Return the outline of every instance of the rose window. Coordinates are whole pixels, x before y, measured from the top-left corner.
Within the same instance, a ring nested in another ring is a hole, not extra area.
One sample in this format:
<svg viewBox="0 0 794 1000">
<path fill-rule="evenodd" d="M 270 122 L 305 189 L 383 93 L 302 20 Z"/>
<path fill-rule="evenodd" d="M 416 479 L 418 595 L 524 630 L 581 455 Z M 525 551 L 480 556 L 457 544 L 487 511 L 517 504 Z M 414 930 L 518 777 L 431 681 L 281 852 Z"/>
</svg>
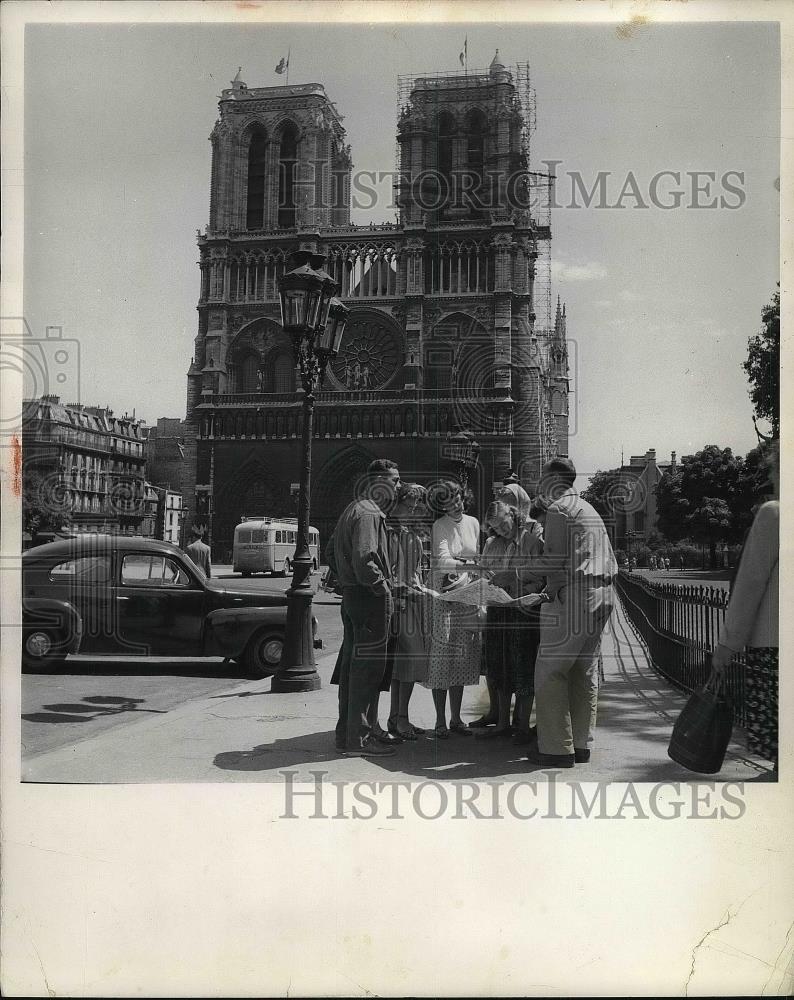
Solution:
<svg viewBox="0 0 794 1000">
<path fill-rule="evenodd" d="M 339 353 L 331 362 L 331 371 L 336 388 L 350 391 L 382 388 L 392 380 L 401 364 L 401 346 L 398 334 L 378 320 L 350 318 Z"/>
</svg>

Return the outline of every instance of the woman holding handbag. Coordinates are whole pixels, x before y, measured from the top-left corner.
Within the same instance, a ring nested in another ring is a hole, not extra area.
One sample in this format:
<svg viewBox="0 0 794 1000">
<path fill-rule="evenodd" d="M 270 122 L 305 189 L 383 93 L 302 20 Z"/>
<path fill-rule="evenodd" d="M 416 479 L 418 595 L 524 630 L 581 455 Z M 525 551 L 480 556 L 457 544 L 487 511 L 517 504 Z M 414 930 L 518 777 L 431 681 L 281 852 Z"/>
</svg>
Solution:
<svg viewBox="0 0 794 1000">
<path fill-rule="evenodd" d="M 746 664 L 746 686 L 745 690 L 748 746 L 750 751 L 772 762 L 776 773 L 778 765 L 778 619 L 779 595 L 778 569 L 779 549 L 779 442 L 773 441 L 768 452 L 769 478 L 774 497 L 759 508 L 745 542 L 731 592 L 730 600 L 712 659 L 713 669 L 720 674 L 729 666 L 734 656 L 744 651 Z"/>
</svg>

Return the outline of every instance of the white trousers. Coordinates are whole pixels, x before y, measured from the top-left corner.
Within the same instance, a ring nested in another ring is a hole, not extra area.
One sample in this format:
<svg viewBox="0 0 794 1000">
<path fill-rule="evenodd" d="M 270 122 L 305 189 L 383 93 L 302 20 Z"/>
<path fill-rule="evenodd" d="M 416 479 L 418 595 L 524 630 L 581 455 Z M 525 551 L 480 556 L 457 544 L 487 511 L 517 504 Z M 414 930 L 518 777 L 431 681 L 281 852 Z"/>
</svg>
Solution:
<svg viewBox="0 0 794 1000">
<path fill-rule="evenodd" d="M 559 600 L 543 606 L 541 610 L 540 643 L 535 669 L 535 694 L 539 751 L 544 754 L 571 755 L 575 749 L 587 749 L 592 741 L 596 720 L 598 689 L 598 666 L 602 634 L 614 606 L 614 593 L 611 585 L 574 593 L 568 587 L 561 591 Z"/>
</svg>

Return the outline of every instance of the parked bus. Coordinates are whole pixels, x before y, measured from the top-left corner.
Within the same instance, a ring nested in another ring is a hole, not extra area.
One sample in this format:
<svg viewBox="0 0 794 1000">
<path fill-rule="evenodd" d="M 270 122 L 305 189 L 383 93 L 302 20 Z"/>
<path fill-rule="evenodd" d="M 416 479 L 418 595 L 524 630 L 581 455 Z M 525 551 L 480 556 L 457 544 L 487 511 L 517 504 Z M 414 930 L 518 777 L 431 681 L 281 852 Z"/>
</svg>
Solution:
<svg viewBox="0 0 794 1000">
<path fill-rule="evenodd" d="M 285 576 L 291 573 L 297 534 L 297 519 L 285 518 L 243 517 L 241 523 L 235 528 L 233 550 L 233 569 L 246 577 L 253 573 L 268 572 Z M 312 559 L 312 573 L 319 569 L 319 533 L 315 527 L 309 527 L 309 548 Z"/>
</svg>

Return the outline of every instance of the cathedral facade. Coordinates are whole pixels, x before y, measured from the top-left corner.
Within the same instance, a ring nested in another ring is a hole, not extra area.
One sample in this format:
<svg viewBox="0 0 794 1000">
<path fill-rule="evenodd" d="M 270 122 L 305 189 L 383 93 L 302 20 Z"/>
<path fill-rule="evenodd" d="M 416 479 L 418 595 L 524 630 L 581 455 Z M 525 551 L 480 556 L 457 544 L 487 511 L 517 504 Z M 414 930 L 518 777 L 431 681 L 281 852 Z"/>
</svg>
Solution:
<svg viewBox="0 0 794 1000">
<path fill-rule="evenodd" d="M 296 249 L 322 253 L 350 314 L 342 345 L 315 400 L 311 516 L 324 542 L 370 460 L 381 456 L 397 461 L 404 479 L 425 482 L 454 472 L 446 439 L 457 430 L 471 431 L 480 446 L 479 466 L 470 481 L 480 516 L 495 484 L 512 468 L 532 493 L 545 459 L 568 451 L 568 371 L 564 314 L 536 316 L 539 267 L 551 237 L 549 220 L 533 201 L 541 176 L 529 170 L 527 92 L 496 56 L 488 71 L 401 77 L 395 181 L 398 222 L 363 226 L 350 224 L 352 155 L 340 114 L 319 83 L 249 89 L 238 77 L 222 94 L 213 133 L 209 225 L 198 235 L 201 275 L 198 334 L 188 377 L 185 447 L 192 478 L 184 497 L 194 523 L 205 523 L 216 559 L 224 559 L 231 549 L 234 528 L 243 515 L 294 516 L 300 464 L 301 399 L 290 342 L 279 325 L 278 283 Z"/>
</svg>

